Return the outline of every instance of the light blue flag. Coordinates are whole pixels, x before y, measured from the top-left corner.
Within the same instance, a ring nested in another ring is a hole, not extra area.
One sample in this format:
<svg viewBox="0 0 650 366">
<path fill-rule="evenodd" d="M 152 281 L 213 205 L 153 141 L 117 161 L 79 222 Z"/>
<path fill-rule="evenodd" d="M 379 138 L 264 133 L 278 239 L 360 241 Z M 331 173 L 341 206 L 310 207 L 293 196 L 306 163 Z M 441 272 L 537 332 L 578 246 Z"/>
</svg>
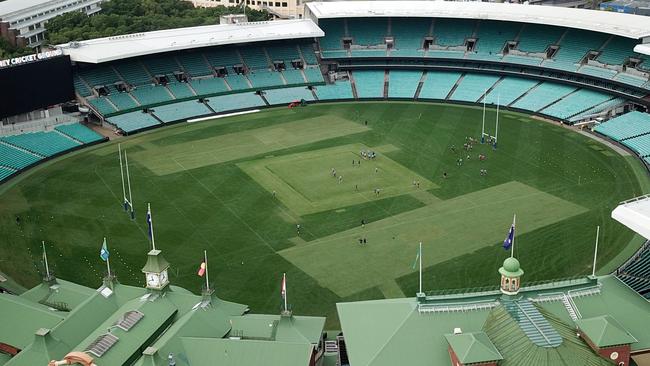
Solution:
<svg viewBox="0 0 650 366">
<path fill-rule="evenodd" d="M 107 248 L 107 244 L 106 239 L 105 237 L 103 243 L 101 250 L 100 251 L 100 257 L 103 261 L 107 261 L 109 257 L 109 252 Z"/>
</svg>

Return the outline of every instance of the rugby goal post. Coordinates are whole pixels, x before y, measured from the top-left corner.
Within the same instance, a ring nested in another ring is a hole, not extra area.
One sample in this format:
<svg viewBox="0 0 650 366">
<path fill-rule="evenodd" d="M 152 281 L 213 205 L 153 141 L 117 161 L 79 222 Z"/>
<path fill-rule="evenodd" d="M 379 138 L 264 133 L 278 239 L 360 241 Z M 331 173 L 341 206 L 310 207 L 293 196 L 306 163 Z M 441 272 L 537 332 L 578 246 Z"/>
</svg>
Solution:
<svg viewBox="0 0 650 366">
<path fill-rule="evenodd" d="M 483 106 L 482 121 L 481 144 L 485 143 L 486 137 L 492 141 L 493 148 L 496 149 L 498 140 L 499 116 L 500 102 L 500 94 L 497 98 L 496 117 L 494 135 L 489 134 L 485 130 L 486 105 L 487 92 L 483 98 Z"/>
<path fill-rule="evenodd" d="M 131 219 L 134 220 L 135 218 L 135 211 L 132 196 L 128 158 L 126 151 L 122 152 L 121 145 L 122 144 L 118 144 L 118 150 L 120 166 L 121 176 L 123 195 L 123 207 L 126 213 L 130 212 Z M 128 189 L 128 199 L 127 196 L 127 187 Z M 125 174 L 126 176 L 126 185 L 125 182 Z M 124 162 L 122 156 L 124 154 Z"/>
</svg>

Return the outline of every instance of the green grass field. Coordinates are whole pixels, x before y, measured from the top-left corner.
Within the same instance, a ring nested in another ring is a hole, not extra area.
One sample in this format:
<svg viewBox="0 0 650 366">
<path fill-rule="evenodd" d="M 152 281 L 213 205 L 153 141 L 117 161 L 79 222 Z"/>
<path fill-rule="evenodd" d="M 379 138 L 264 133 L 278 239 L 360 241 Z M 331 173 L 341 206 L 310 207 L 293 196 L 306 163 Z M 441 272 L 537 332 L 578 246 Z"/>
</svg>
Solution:
<svg viewBox="0 0 650 366">
<path fill-rule="evenodd" d="M 51 266 L 59 277 L 98 287 L 105 267 L 98 254 L 104 235 L 111 249 L 111 264 L 122 283 L 145 285 L 140 271 L 149 247 L 145 217 L 147 201 L 152 203 L 157 245 L 172 264 L 171 283 L 198 292 L 203 281 L 195 273 L 205 248 L 210 255 L 210 277 L 221 298 L 249 304 L 254 312 L 278 312 L 280 304 L 280 278 L 287 272 L 289 299 L 297 314 L 326 315 L 330 329 L 339 326 L 334 303 L 343 301 L 413 295 L 417 289 L 417 273 L 411 269 L 419 240 L 424 244 L 425 290 L 498 284 L 497 268 L 509 253 L 500 248 L 513 216 L 517 213 L 516 253 L 526 273 L 525 281 L 566 277 L 590 272 L 595 226 L 601 225 L 600 265 L 609 268 L 626 259 L 621 254 L 641 245 L 632 232 L 610 218 L 611 210 L 622 200 L 647 192 L 649 183 L 640 163 L 576 132 L 517 113 L 501 113 L 498 151 L 478 144 L 461 167 L 455 164 L 461 153 L 451 151 L 450 146 L 462 147 L 466 136 L 480 137 L 481 109 L 463 106 L 405 103 L 347 103 L 314 105 L 290 110 L 282 108 L 195 124 L 181 124 L 118 140 L 128 150 L 137 215 L 133 223 L 121 207 L 121 185 L 116 142 L 108 143 L 71 154 L 42 165 L 0 187 L 0 270 L 29 287 L 39 280 L 41 239 L 50 245 Z M 359 152 L 366 149 L 378 152 L 376 160 L 361 160 Z M 330 173 L 333 167 L 343 178 L 340 184 Z M 487 161 L 477 161 L 479 152 L 487 155 Z M 358 238 L 367 238 L 366 246 L 359 246 Z M 488 169 L 488 176 L 480 176 L 480 169 Z"/>
</svg>

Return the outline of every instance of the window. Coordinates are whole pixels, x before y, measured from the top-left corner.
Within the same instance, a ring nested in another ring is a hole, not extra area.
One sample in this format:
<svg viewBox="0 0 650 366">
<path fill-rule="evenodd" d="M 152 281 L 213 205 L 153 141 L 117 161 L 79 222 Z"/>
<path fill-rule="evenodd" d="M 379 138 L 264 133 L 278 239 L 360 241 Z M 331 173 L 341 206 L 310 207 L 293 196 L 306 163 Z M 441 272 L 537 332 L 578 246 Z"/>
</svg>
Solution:
<svg viewBox="0 0 650 366">
<path fill-rule="evenodd" d="M 275 6 L 278 7 L 280 7 L 280 2 L 275 2 Z"/>
<path fill-rule="evenodd" d="M 282 2 L 282 7 L 287 7 L 288 6 L 287 2 Z"/>
</svg>

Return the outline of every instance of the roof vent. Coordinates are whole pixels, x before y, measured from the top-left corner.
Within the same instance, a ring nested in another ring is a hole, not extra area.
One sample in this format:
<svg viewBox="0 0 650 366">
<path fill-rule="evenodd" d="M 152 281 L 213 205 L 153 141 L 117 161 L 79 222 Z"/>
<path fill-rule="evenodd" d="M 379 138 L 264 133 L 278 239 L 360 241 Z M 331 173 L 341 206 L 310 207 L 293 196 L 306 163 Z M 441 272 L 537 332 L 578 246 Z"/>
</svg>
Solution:
<svg viewBox="0 0 650 366">
<path fill-rule="evenodd" d="M 458 327 L 454 328 L 454 332 L 453 330 L 454 335 L 458 335 L 463 333 L 462 332 L 461 328 Z"/>
</svg>

